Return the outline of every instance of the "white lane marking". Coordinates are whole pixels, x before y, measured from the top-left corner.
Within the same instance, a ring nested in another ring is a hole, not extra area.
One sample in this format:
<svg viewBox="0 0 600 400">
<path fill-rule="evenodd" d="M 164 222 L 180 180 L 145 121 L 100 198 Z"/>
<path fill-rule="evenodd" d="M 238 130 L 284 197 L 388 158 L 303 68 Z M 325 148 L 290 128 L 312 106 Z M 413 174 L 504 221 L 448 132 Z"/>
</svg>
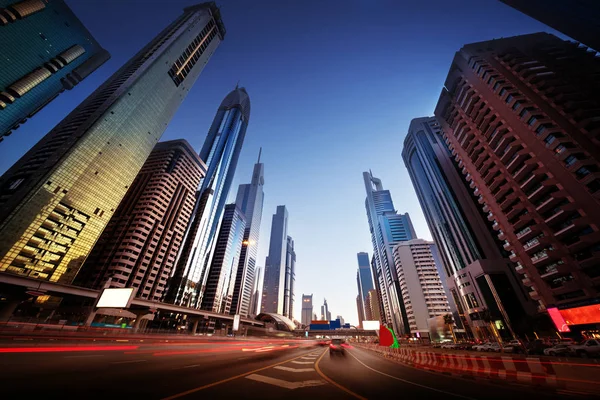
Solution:
<svg viewBox="0 0 600 400">
<path fill-rule="evenodd" d="M 256 374 L 252 374 L 245 377 L 245 378 L 264 383 L 288 389 L 296 389 L 302 387 L 307 387 L 324 385 L 327 383 L 323 380 L 309 380 L 298 382 L 291 382 L 283 380 L 261 375 Z"/>
<path fill-rule="evenodd" d="M 148 360 L 130 360 L 126 361 L 113 362 L 110 364 L 121 364 L 136 363 L 145 362 Z"/>
<path fill-rule="evenodd" d="M 104 355 L 78 355 L 76 356 L 65 356 L 62 358 L 85 358 L 100 357 L 104 357 Z"/>
<path fill-rule="evenodd" d="M 202 365 L 204 364 L 193 364 L 195 365 L 190 365 L 177 368 L 175 369 L 181 369 L 190 368 L 197 367 Z"/>
<path fill-rule="evenodd" d="M 309 360 L 314 359 L 317 357 L 315 356 L 304 356 L 306 357 L 301 357 L 301 359 L 307 359 Z"/>
<path fill-rule="evenodd" d="M 313 368 L 293 368 L 282 366 L 275 366 L 274 369 L 276 369 L 293 372 L 308 372 L 315 371 L 315 369 Z"/>
<path fill-rule="evenodd" d="M 467 396 L 464 396 L 442 390 L 431 387 L 424 385 L 419 384 L 414 382 L 399 378 L 395 376 L 387 374 L 370 367 L 361 361 L 355 356 L 350 352 L 346 352 L 349 354 L 355 359 L 362 365 L 366 368 L 372 371 L 388 377 L 402 382 L 420 387 L 431 390 L 437 392 L 446 394 L 455 397 L 457 397 L 469 400 L 477 400 Z"/>
<path fill-rule="evenodd" d="M 311 361 L 291 361 L 292 363 L 299 364 L 312 364 L 315 362 Z"/>
</svg>

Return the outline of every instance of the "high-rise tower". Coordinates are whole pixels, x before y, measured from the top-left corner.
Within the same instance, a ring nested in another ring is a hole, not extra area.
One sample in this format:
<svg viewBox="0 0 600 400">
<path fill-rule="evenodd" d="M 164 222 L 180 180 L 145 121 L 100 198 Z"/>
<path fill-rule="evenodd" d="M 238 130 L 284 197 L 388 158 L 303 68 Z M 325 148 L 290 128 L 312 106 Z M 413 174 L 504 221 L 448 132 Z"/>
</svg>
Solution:
<svg viewBox="0 0 600 400">
<path fill-rule="evenodd" d="M 265 264 L 264 281 L 263 286 L 261 306 L 261 312 L 272 313 L 283 315 L 285 311 L 284 304 L 286 277 L 287 243 L 288 212 L 285 205 L 277 206 L 276 213 L 273 215 L 270 240 L 269 251 Z"/>
<path fill-rule="evenodd" d="M 229 204 L 225 206 L 223 218 L 216 241 L 215 250 L 207 275 L 206 289 L 201 300 L 201 308 L 205 310 L 221 313 L 229 313 L 231 310 L 231 303 L 234 291 L 235 281 L 246 223 L 245 218 L 243 214 L 236 204 Z"/>
<path fill-rule="evenodd" d="M 103 49 L 63 0 L 28 0 L 24 1 L 10 0 L 0 0 L 0 19 L 2 47 L 2 56 L 0 62 L 0 141 L 14 129 L 31 117 L 65 90 L 70 90 L 110 58 L 109 53 Z"/>
<path fill-rule="evenodd" d="M 496 319 L 502 320 L 504 326 L 522 326 L 521 333 L 527 328 L 526 315 L 534 312 L 533 302 L 527 298 L 525 291 L 512 270 L 507 251 L 502 248 L 503 243 L 498 239 L 472 191 L 462 176 L 458 164 L 454 159 L 443 137 L 440 125 L 434 117 L 413 119 L 405 140 L 402 155 L 432 235 L 439 250 L 444 272 L 442 276 L 446 281 L 451 302 L 457 305 L 455 320 L 461 319 L 466 327 L 470 327 L 473 334 L 478 338 L 489 336 L 489 323 L 480 318 L 480 312 L 485 308 L 491 311 Z"/>
<path fill-rule="evenodd" d="M 285 274 L 284 297 L 284 311 L 283 315 L 293 320 L 294 291 L 295 277 L 295 272 L 296 254 L 294 248 L 294 242 L 291 236 L 287 236 L 286 245 Z"/>
<path fill-rule="evenodd" d="M 305 326 L 305 327 L 310 325 L 312 319 L 313 313 L 313 308 L 312 299 L 313 295 L 309 295 L 302 295 L 302 305 L 301 324 Z"/>
<path fill-rule="evenodd" d="M 234 175 L 250 116 L 250 102 L 246 89 L 237 87 L 224 98 L 219 107 L 200 153 L 201 159 L 205 161 L 208 169 L 200 187 L 192 221 L 189 227 L 186 239 L 173 276 L 170 282 L 166 301 L 190 307 L 199 307 L 206 283 L 206 273 L 211 261 L 216 235 Z"/>
<path fill-rule="evenodd" d="M 372 172 L 364 172 L 363 176 L 367 195 L 365 203 L 373 248 L 373 274 L 377 291 L 381 302 L 382 321 L 391 325 L 397 334 L 405 334 L 410 331 L 399 285 L 397 273 L 394 267 L 394 260 L 392 252 L 393 246 L 399 242 L 417 238 L 409 214 L 398 214 L 394 207 L 390 192 L 384 189 L 380 179 L 373 177 Z"/>
<path fill-rule="evenodd" d="M 109 278 L 111 278 L 110 287 L 138 287 L 137 297 L 157 301 L 162 299 L 186 230 L 194 204 L 197 187 L 207 168 L 189 143 L 184 140 L 174 140 L 158 143 L 150 155 L 91 252 L 75 281 L 83 286 L 102 289 Z"/>
<path fill-rule="evenodd" d="M 574 43 L 564 41 L 544 32 L 465 45 L 455 56 L 435 111 L 442 128 L 443 137 L 469 185 L 506 251 L 530 298 L 536 301 L 540 313 L 551 307 L 571 307 L 596 303 L 600 295 L 600 149 L 598 139 L 600 132 L 600 103 L 598 99 L 600 64 L 598 57 Z"/>
<path fill-rule="evenodd" d="M 373 283 L 369 258 L 368 253 L 362 252 L 357 253 L 358 266 L 357 279 L 358 294 L 361 300 L 357 305 L 359 316 L 359 324 L 362 324 L 363 320 L 367 319 L 367 308 L 366 304 L 368 292 L 374 288 Z"/>
<path fill-rule="evenodd" d="M 260 151 L 259 157 L 257 162 L 254 167 L 251 184 L 243 184 L 239 186 L 236 200 L 236 204 L 245 216 L 246 220 L 246 226 L 244 234 L 244 239 L 238 266 L 230 313 L 245 316 L 249 314 L 251 300 L 254 293 L 256 261 L 257 255 L 264 196 L 263 192 L 264 178 L 264 164 L 260 163 Z"/>
<path fill-rule="evenodd" d="M 225 31 L 218 8 L 211 2 L 185 8 L 183 14 L 159 34 L 54 128 L 0 178 L 0 270 L 51 281 L 71 282 L 186 95 L 208 61 L 224 37 Z"/>
</svg>

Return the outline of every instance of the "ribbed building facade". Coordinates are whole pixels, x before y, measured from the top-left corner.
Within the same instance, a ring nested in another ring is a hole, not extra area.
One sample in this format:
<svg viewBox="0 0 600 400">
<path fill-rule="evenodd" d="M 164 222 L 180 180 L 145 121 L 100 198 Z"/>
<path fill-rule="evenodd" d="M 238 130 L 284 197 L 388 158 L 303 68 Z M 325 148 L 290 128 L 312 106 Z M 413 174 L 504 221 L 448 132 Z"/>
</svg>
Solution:
<svg viewBox="0 0 600 400">
<path fill-rule="evenodd" d="M 235 286 L 235 280 L 237 272 L 246 223 L 244 215 L 236 204 L 228 204 L 225 207 L 219 233 L 216 240 L 215 248 L 210 267 L 207 273 L 206 289 L 202 298 L 201 309 L 221 313 L 231 313 L 231 304 Z"/>
<path fill-rule="evenodd" d="M 0 24 L 2 43 L 2 53 L 0 57 L 0 141 L 63 92 L 71 89 L 109 59 L 111 55 L 100 46 L 94 38 L 63 0 L 27 0 L 23 1 L 7 0 L 0 0 Z"/>
<path fill-rule="evenodd" d="M 207 272 L 212 257 L 219 225 L 234 176 L 250 116 L 250 100 L 245 89 L 236 87 L 221 102 L 200 153 L 200 158 L 207 164 L 207 173 L 201 184 L 191 223 L 167 293 L 166 301 L 172 303 L 196 308 L 200 306 L 206 284 Z"/>
<path fill-rule="evenodd" d="M 44 280 L 71 283 L 83 263 L 178 108 L 225 34 L 219 11 L 212 2 L 186 8 L 181 16 L 166 28 L 75 109 L 6 172 L 0 179 L 0 270 Z"/>
<path fill-rule="evenodd" d="M 539 33 L 466 45 L 456 54 L 434 114 L 441 123 L 445 141 L 469 185 L 507 251 L 514 268 L 540 312 L 551 306 L 568 307 L 597 301 L 600 294 L 600 146 L 600 111 L 599 88 L 600 59 L 577 44 L 563 41 L 549 34 Z"/>
<path fill-rule="evenodd" d="M 313 296 L 312 294 L 310 295 L 302 295 L 302 303 L 301 324 L 306 327 L 310 325 L 312 319 L 313 311 L 313 307 L 312 300 Z"/>
<path fill-rule="evenodd" d="M 372 264 L 373 276 L 380 301 L 380 305 L 382 322 L 389 324 L 397 334 L 409 334 L 409 329 L 405 308 L 402 299 L 398 277 L 394 264 L 392 249 L 399 242 L 417 238 L 408 214 L 398 214 L 394 207 L 390 192 L 384 189 L 380 179 L 373 177 L 372 172 L 364 172 L 363 177 L 367 196 L 366 197 L 365 204 L 373 248 L 373 255 Z"/>
<path fill-rule="evenodd" d="M 429 336 L 428 319 L 437 316 L 450 314 L 451 311 L 446 294 L 439 275 L 433 253 L 435 244 L 421 239 L 414 239 L 397 243 L 393 249 L 394 262 L 397 272 L 403 302 L 405 306 L 411 336 L 425 337 Z"/>
<path fill-rule="evenodd" d="M 296 253 L 294 247 L 294 241 L 291 236 L 287 236 L 286 243 L 285 277 L 284 296 L 284 315 L 293 320 L 294 301 L 295 299 L 294 291 L 295 281 L 295 275 Z"/>
<path fill-rule="evenodd" d="M 188 142 L 184 140 L 173 140 L 158 143 L 150 155 L 91 252 L 76 280 L 76 284 L 97 289 L 103 288 L 108 279 L 111 279 L 110 287 L 130 287 L 137 288 L 136 297 L 160 302 L 164 294 L 168 279 L 172 272 L 194 206 L 196 189 L 206 170 L 206 166 Z"/>
<path fill-rule="evenodd" d="M 464 178 L 445 141 L 438 121 L 433 117 L 412 119 L 405 141 L 402 155 L 430 230 L 439 251 L 442 270 L 440 274 L 449 290 L 448 295 L 456 322 L 460 326 L 459 320 L 476 338 L 484 338 L 490 335 L 488 323 L 481 318 L 481 313 L 485 308 L 490 311 L 495 320 L 501 320 L 504 327 L 513 327 L 521 333 L 531 334 L 526 317 L 534 313 L 533 301 L 529 299 L 508 258 L 508 252 L 502 248 L 503 244 L 499 239 Z"/>
<path fill-rule="evenodd" d="M 264 199 L 263 187 L 264 185 L 264 164 L 260 163 L 260 154 L 259 159 L 254 168 L 250 184 L 244 184 L 239 186 L 236 200 L 236 204 L 245 216 L 246 224 L 242 249 L 239 259 L 239 263 L 235 279 L 235 286 L 232 300 L 231 313 L 246 316 L 250 313 L 250 304 L 254 293 L 255 281 L 255 273 L 259 241 L 260 227 L 261 223 Z"/>
</svg>

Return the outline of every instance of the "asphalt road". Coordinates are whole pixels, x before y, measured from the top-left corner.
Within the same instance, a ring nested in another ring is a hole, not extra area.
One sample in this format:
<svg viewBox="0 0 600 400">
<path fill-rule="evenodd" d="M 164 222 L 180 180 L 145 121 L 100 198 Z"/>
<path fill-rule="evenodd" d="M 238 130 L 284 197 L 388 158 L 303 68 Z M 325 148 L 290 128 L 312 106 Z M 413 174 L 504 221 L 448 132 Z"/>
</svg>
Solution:
<svg viewBox="0 0 600 400">
<path fill-rule="evenodd" d="M 308 346 L 302 343 L 279 341 L 230 341 L 226 343 L 205 341 L 201 343 L 130 344 L 125 342 L 112 345 L 104 343 L 79 343 L 70 347 L 62 343 L 59 351 L 38 346 L 23 350 L 0 348 L 0 363 L 2 367 L 0 394 L 1 399 L 146 399 L 150 400 L 187 399 L 386 399 L 392 398 L 413 399 L 519 399 L 531 397 L 537 399 L 564 399 L 571 395 L 527 387 L 488 383 L 452 377 L 404 366 L 385 359 L 367 350 L 356 348 L 347 349 L 345 356 L 330 356 L 327 348 Z"/>
</svg>

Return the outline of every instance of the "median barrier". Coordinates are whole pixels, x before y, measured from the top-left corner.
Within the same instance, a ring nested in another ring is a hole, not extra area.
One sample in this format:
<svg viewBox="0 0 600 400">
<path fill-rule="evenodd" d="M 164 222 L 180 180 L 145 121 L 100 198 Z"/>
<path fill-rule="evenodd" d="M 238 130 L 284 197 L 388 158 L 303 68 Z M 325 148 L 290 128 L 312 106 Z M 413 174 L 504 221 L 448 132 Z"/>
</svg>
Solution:
<svg viewBox="0 0 600 400">
<path fill-rule="evenodd" d="M 413 350 L 408 348 L 391 348 L 374 345 L 359 344 L 358 346 L 381 354 L 386 357 L 418 368 L 464 376 L 509 381 L 519 383 L 571 390 L 597 394 L 600 390 L 600 365 L 592 363 L 553 361 L 536 357 L 502 355 L 496 356 L 489 356 L 466 354 L 455 354 Z"/>
</svg>

